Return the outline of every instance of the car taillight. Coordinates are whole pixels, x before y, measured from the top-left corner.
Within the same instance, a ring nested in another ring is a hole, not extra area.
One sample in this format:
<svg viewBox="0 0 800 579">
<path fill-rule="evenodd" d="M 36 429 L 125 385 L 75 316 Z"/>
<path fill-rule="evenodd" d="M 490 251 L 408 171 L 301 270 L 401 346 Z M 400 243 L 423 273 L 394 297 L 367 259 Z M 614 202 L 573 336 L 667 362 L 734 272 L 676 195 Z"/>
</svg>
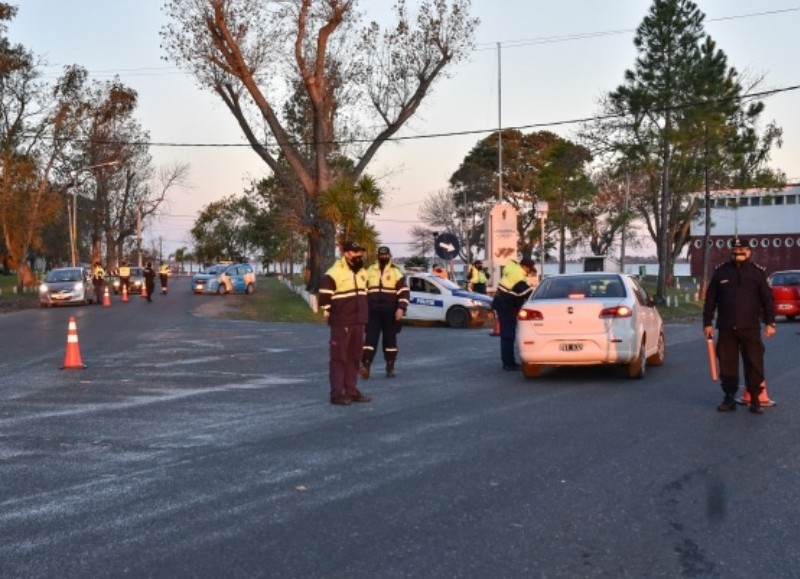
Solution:
<svg viewBox="0 0 800 579">
<path fill-rule="evenodd" d="M 543 316 L 541 312 L 537 310 L 527 309 L 523 308 L 518 312 L 517 319 L 524 321 L 539 321 L 543 320 Z"/>
<path fill-rule="evenodd" d="M 602 318 L 626 318 L 632 316 L 632 309 L 626 306 L 616 306 L 614 307 L 606 308 L 601 311 L 599 317 Z"/>
</svg>

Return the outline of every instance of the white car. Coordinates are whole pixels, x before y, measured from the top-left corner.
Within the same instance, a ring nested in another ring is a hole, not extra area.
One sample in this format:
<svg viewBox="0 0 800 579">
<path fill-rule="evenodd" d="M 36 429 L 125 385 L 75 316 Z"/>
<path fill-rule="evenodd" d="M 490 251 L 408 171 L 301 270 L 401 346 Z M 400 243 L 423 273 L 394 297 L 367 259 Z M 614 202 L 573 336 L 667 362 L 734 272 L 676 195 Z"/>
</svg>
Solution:
<svg viewBox="0 0 800 579">
<path fill-rule="evenodd" d="M 646 366 L 658 366 L 663 364 L 666 356 L 663 322 L 652 300 L 636 278 L 628 275 L 606 272 L 553 275 L 543 280 L 518 314 L 517 343 L 525 377 L 531 378 L 540 376 L 543 366 L 567 366 L 613 364 L 624 365 L 630 378 L 644 378 Z"/>
<path fill-rule="evenodd" d="M 405 318 L 409 320 L 446 322 L 450 327 L 463 328 L 472 324 L 483 323 L 494 319 L 494 313 L 491 308 L 491 298 L 485 295 L 467 291 L 461 288 L 455 283 L 431 274 L 421 273 L 407 275 L 406 280 L 410 293 L 410 301 Z"/>
</svg>

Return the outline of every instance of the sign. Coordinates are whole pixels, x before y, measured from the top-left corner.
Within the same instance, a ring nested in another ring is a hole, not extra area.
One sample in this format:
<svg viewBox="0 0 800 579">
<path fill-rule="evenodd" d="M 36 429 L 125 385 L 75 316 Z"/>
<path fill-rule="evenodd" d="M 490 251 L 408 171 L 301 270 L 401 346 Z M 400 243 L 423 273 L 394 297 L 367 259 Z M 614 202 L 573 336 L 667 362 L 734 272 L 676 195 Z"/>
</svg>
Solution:
<svg viewBox="0 0 800 579">
<path fill-rule="evenodd" d="M 434 241 L 434 249 L 437 256 L 444 260 L 452 260 L 457 256 L 460 249 L 460 241 L 454 234 L 448 233 L 442 233 L 437 236 Z"/>
</svg>

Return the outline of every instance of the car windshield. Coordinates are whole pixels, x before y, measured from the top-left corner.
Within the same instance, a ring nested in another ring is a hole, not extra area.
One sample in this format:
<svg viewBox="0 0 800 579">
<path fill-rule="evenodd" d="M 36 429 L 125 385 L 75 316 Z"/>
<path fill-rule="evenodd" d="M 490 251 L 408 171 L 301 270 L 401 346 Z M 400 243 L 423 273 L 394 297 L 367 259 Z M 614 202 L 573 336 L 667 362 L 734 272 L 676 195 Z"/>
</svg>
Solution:
<svg viewBox="0 0 800 579">
<path fill-rule="evenodd" d="M 594 298 L 620 298 L 626 296 L 626 291 L 621 279 L 618 275 L 588 275 L 586 276 L 557 276 L 545 278 L 537 288 L 531 299 Z"/>
<path fill-rule="evenodd" d="M 219 265 L 214 265 L 209 267 L 199 273 L 208 274 L 219 274 L 223 272 L 229 265 L 221 265 L 217 264 Z"/>
<path fill-rule="evenodd" d="M 45 282 L 55 283 L 58 282 L 67 282 L 82 281 L 81 269 L 56 269 L 49 272 L 45 279 Z"/>
<path fill-rule="evenodd" d="M 139 267 L 132 267 L 131 270 L 131 277 L 143 277 L 144 275 L 144 269 Z"/>
<path fill-rule="evenodd" d="M 800 271 L 798 272 L 781 272 L 773 274 L 771 281 L 771 286 L 795 286 L 800 285 Z"/>
</svg>

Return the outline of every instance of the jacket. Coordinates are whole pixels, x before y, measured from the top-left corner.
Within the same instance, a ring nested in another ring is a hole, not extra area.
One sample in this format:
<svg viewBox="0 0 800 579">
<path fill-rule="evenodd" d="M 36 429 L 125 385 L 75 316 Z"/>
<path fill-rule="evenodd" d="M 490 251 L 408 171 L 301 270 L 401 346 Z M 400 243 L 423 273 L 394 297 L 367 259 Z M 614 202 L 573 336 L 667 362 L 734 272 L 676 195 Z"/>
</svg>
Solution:
<svg viewBox="0 0 800 579">
<path fill-rule="evenodd" d="M 381 269 L 380 263 L 376 262 L 367 269 L 368 306 L 370 310 L 385 311 L 394 311 L 399 308 L 406 312 L 409 302 L 409 292 L 403 272 L 397 266 L 390 262 Z"/>
<path fill-rule="evenodd" d="M 368 317 L 367 290 L 367 275 L 366 270 L 362 268 L 354 272 L 347 263 L 344 256 L 333 264 L 322 278 L 319 291 L 319 302 L 321 309 L 329 314 L 328 325 L 347 325 L 366 324 Z"/>
<path fill-rule="evenodd" d="M 721 329 L 745 329 L 760 328 L 762 319 L 769 324 L 775 323 L 774 302 L 772 292 L 768 285 L 765 269 L 748 260 L 739 266 L 731 261 L 722 264 L 716 268 L 706 292 L 703 314 L 703 326 L 711 326 L 716 309 L 716 328 Z"/>
<path fill-rule="evenodd" d="M 492 306 L 496 311 L 505 310 L 519 310 L 532 292 L 532 289 L 528 283 L 528 279 L 527 275 L 520 264 L 515 260 L 509 260 L 503 268 L 503 273 L 493 300 Z"/>
</svg>

